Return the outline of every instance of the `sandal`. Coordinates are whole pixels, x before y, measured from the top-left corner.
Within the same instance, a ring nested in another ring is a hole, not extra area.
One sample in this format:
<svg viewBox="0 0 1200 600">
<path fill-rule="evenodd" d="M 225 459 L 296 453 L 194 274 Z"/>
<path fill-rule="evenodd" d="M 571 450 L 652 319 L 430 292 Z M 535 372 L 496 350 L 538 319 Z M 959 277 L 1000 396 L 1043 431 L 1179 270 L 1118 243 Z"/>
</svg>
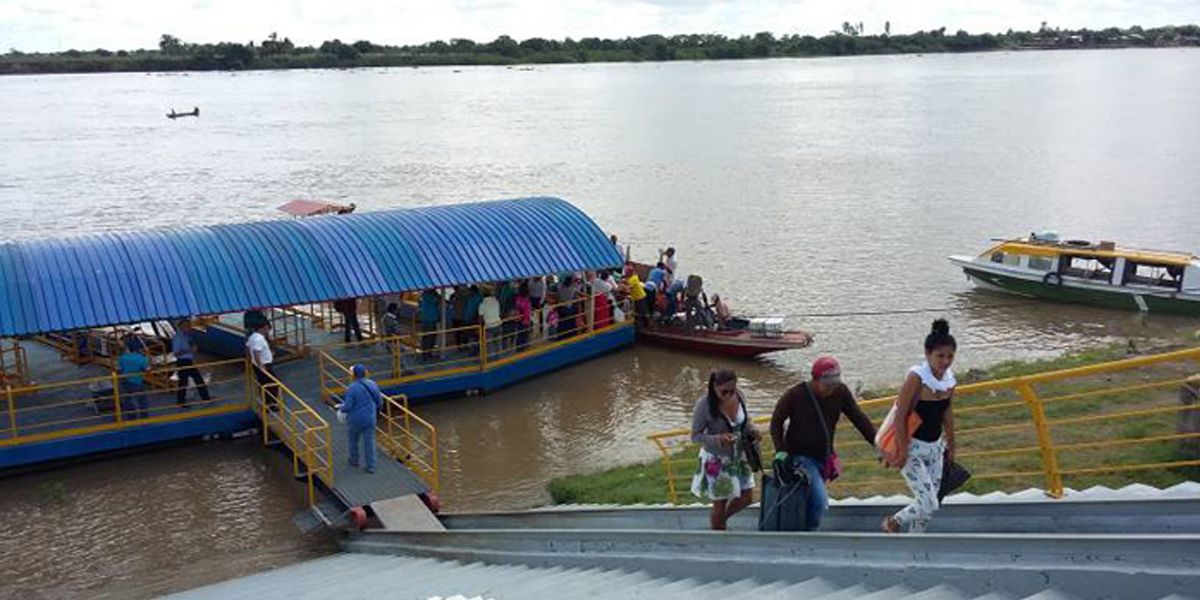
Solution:
<svg viewBox="0 0 1200 600">
<path fill-rule="evenodd" d="M 900 523 L 892 516 L 887 516 L 882 522 L 882 531 L 887 534 L 896 534 L 900 532 Z"/>
</svg>

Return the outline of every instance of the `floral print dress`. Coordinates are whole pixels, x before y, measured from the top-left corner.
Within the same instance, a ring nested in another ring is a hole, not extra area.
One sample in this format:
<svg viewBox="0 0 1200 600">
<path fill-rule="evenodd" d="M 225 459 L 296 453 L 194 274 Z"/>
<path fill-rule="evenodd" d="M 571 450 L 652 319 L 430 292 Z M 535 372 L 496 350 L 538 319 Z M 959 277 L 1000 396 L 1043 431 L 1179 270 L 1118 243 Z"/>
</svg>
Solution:
<svg viewBox="0 0 1200 600">
<path fill-rule="evenodd" d="M 729 455 L 715 455 L 702 448 L 699 450 L 698 469 L 693 478 L 691 490 L 695 496 L 712 501 L 721 500 L 728 500 L 739 497 L 744 491 L 754 488 L 753 472 L 745 456 L 740 436 L 732 447 Z M 731 429 L 736 432 L 746 424 L 747 415 L 740 406 L 736 421 L 730 422 Z"/>
</svg>

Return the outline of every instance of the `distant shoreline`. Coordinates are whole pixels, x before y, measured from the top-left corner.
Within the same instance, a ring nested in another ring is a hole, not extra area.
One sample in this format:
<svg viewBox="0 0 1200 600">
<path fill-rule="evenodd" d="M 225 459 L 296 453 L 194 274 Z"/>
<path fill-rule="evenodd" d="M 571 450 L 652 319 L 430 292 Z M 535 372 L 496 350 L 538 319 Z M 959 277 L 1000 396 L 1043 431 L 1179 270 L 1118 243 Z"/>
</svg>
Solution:
<svg viewBox="0 0 1200 600">
<path fill-rule="evenodd" d="M 554 40 L 533 38 L 519 42 L 505 35 L 488 44 L 464 40 L 438 41 L 416 46 L 381 46 L 364 40 L 348 44 L 333 39 L 318 46 L 296 46 L 288 39 L 273 35 L 260 43 L 188 44 L 170 35 L 163 35 L 157 50 L 110 51 L 104 49 L 27 54 L 15 50 L 0 56 L 0 75 L 15 75 L 135 72 L 156 73 L 393 67 L 525 66 L 556 64 L 681 61 L 991 52 L 1006 51 L 1200 47 L 1200 25 L 1098 30 L 1050 30 L 996 34 L 946 33 L 944 29 L 901 35 L 862 35 L 862 25 L 844 24 L 843 30 L 821 37 L 789 35 L 778 37 L 766 32 L 733 38 L 714 34 L 663 36 L 655 35 L 612 40 L 593 38 Z"/>
</svg>

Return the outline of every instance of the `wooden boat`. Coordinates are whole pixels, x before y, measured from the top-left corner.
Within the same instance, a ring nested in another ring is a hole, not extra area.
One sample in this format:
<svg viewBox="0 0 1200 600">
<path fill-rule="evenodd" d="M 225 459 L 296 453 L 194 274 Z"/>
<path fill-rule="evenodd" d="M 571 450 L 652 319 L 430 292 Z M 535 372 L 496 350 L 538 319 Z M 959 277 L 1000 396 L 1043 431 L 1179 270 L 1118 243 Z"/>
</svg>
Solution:
<svg viewBox="0 0 1200 600">
<path fill-rule="evenodd" d="M 295 217 L 306 217 L 330 214 L 348 214 L 353 213 L 356 208 L 356 204 L 340 205 L 321 201 L 299 200 L 294 200 L 278 207 L 278 210 Z"/>
<path fill-rule="evenodd" d="M 660 345 L 696 351 L 742 357 L 752 357 L 775 351 L 804 348 L 812 344 L 813 338 L 809 333 L 801 331 L 788 331 L 773 327 L 775 323 L 782 325 L 782 318 L 762 318 L 756 319 L 736 318 L 731 320 L 732 326 L 718 330 L 696 329 L 681 325 L 663 325 L 639 326 L 637 331 L 639 339 Z"/>
<path fill-rule="evenodd" d="M 191 111 L 179 113 L 172 109 L 171 112 L 166 114 L 167 118 L 174 120 L 174 119 L 182 117 L 200 117 L 200 112 L 198 107 L 196 107 Z"/>
<path fill-rule="evenodd" d="M 1058 301 L 1090 304 L 1105 307 L 1200 316 L 1200 259 L 1190 253 L 1122 248 L 1111 242 L 1092 243 L 1084 240 L 1062 240 L 1053 232 L 1032 233 L 1028 238 L 1003 240 L 977 257 L 951 256 L 949 260 L 962 268 L 969 281 L 981 287 L 1032 297 Z"/>
</svg>

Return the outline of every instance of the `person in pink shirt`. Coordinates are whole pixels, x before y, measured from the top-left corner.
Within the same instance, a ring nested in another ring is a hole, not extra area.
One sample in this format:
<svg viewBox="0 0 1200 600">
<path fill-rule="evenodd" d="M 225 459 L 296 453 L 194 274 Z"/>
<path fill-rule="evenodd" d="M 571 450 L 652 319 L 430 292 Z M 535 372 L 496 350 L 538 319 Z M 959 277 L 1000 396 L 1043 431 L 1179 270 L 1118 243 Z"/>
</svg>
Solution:
<svg viewBox="0 0 1200 600">
<path fill-rule="evenodd" d="M 515 309 L 520 318 L 519 321 L 519 328 L 516 335 L 516 351 L 521 352 L 527 345 L 532 322 L 531 321 L 532 304 L 529 294 L 529 288 L 528 284 L 523 282 L 519 286 L 517 295 L 514 302 Z"/>
</svg>

